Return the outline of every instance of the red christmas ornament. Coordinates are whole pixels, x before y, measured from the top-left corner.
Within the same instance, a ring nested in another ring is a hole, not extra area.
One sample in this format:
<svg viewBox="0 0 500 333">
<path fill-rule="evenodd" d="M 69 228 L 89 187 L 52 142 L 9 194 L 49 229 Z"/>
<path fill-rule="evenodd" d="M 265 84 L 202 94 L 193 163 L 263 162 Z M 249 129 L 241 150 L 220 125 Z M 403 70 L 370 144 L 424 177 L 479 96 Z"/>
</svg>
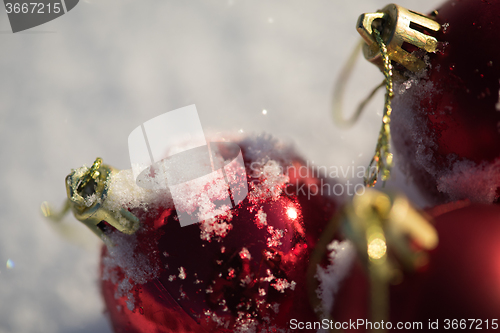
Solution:
<svg viewBox="0 0 500 333">
<path fill-rule="evenodd" d="M 424 292 L 418 295 L 419 310 L 417 314 L 418 319 L 453 319 L 478 318 L 484 321 L 490 319 L 490 331 L 493 318 L 500 321 L 500 241 L 500 207 L 492 205 L 484 205 L 474 204 L 436 217 L 436 228 L 439 234 L 439 246 L 430 253 L 429 267 L 422 278 L 421 287 Z M 480 327 L 487 329 L 485 322 Z M 470 228 L 472 223 L 475 228 Z"/>
<path fill-rule="evenodd" d="M 405 274 L 401 283 L 390 287 L 390 321 L 394 330 L 398 323 L 422 323 L 421 328 L 413 327 L 408 331 L 422 332 L 441 331 L 448 329 L 462 329 L 471 330 L 480 328 L 484 331 L 497 331 L 500 327 L 500 242 L 500 209 L 497 205 L 469 204 L 465 201 L 439 206 L 428 212 L 436 218 L 434 224 L 439 236 L 439 245 L 428 253 L 428 264 L 417 272 Z M 357 263 L 342 283 L 340 290 L 335 296 L 334 310 L 332 316 L 337 322 L 347 322 L 370 318 L 369 283 L 364 269 Z M 344 330 L 360 332 L 368 331 L 365 326 L 360 326 L 358 330 Z M 429 324 L 437 321 L 438 329 L 430 329 Z"/>
<path fill-rule="evenodd" d="M 325 184 L 295 153 L 266 136 L 239 141 L 244 158 L 250 193 L 237 207 L 219 217 L 181 228 L 174 207 L 163 204 L 153 195 L 151 204 L 142 203 L 128 209 L 141 220 L 141 227 L 134 235 L 126 235 L 105 224 L 103 228 L 113 245 L 103 248 L 101 265 L 102 279 L 101 287 L 107 310 L 115 332 L 250 332 L 288 330 L 290 318 L 312 321 L 316 318 L 308 300 L 305 275 L 309 256 L 325 225 L 337 208 L 333 199 L 323 195 L 310 195 Z M 124 178 L 116 178 L 115 182 L 119 187 Z"/>
<path fill-rule="evenodd" d="M 428 65 L 426 71 L 414 75 L 406 81 L 401 81 L 396 85 L 391 124 L 393 143 L 399 162 L 421 191 L 435 202 L 440 202 L 467 198 L 476 202 L 497 202 L 500 194 L 500 102 L 499 98 L 500 62 L 500 6 L 499 0 L 450 0 L 439 8 L 434 18 L 441 26 L 441 30 L 434 35 L 440 43 L 437 52 L 426 55 Z"/>
</svg>

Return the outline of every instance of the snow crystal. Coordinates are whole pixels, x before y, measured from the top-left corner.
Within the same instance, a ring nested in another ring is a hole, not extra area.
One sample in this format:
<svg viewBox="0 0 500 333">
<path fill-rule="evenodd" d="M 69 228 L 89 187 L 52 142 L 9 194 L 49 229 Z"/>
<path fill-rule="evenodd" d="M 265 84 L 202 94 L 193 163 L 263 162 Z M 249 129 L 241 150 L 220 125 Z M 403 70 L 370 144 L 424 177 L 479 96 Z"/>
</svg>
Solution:
<svg viewBox="0 0 500 333">
<path fill-rule="evenodd" d="M 270 247 L 276 247 L 283 244 L 280 240 L 284 235 L 284 230 L 279 229 L 275 229 L 271 226 L 268 226 L 267 231 L 272 236 L 267 238 L 267 246 Z"/>
<path fill-rule="evenodd" d="M 246 318 L 241 318 L 243 319 L 238 318 L 235 325 L 234 330 L 235 333 L 257 333 L 257 329 L 259 324 L 257 320 L 256 319 Z"/>
<path fill-rule="evenodd" d="M 84 202 L 86 207 L 90 207 L 96 203 L 101 203 L 101 199 L 100 197 L 98 198 L 96 194 L 97 193 L 93 193 L 93 194 L 86 197 L 84 197 Z"/>
<path fill-rule="evenodd" d="M 250 260 L 251 259 L 251 255 L 249 251 L 246 247 L 243 247 L 241 251 L 239 253 L 241 259 L 246 259 Z"/>
<path fill-rule="evenodd" d="M 252 277 L 250 275 L 246 275 L 244 279 L 241 279 L 240 284 L 240 286 L 244 287 L 251 284 L 249 283 L 252 283 Z"/>
<path fill-rule="evenodd" d="M 190 181 L 170 186 L 171 193 L 175 200 L 175 204 L 176 210 L 190 214 L 194 214 L 199 221 L 214 217 L 221 214 L 230 209 L 230 201 L 227 182 L 226 184 L 222 171 L 220 169 L 204 176 L 194 179 Z M 215 201 L 227 202 L 227 204 L 219 207 L 215 205 Z"/>
<path fill-rule="evenodd" d="M 184 268 L 185 267 L 180 267 L 179 269 L 179 273 L 178 277 L 183 280 L 186 278 L 186 272 Z"/>
<path fill-rule="evenodd" d="M 289 288 L 292 290 L 294 290 L 296 285 L 296 282 L 292 281 L 293 282 L 287 282 L 289 281 L 285 279 L 278 278 L 275 283 L 271 284 L 274 288 L 282 293 L 284 293 L 285 289 Z"/>
<path fill-rule="evenodd" d="M 271 251 L 265 250 L 264 253 L 263 253 L 267 261 L 268 260 L 273 260 L 275 257 L 275 253 Z"/>
<path fill-rule="evenodd" d="M 182 284 L 179 289 L 179 294 L 181 299 L 186 299 L 187 296 L 186 293 L 183 291 Z"/>
<path fill-rule="evenodd" d="M 266 277 L 262 277 L 261 280 L 262 281 L 266 282 L 270 282 L 275 279 L 275 276 L 272 274 L 270 269 L 267 269 L 266 271 L 267 275 Z"/>
<path fill-rule="evenodd" d="M 269 160 L 262 168 L 258 183 L 251 183 L 251 190 L 248 195 L 251 201 L 256 202 L 264 201 L 269 199 L 273 200 L 277 200 L 281 194 L 283 190 L 285 184 L 289 182 L 289 177 L 283 173 L 283 168 L 277 161 L 273 160 Z"/>
<path fill-rule="evenodd" d="M 221 317 L 217 316 L 215 312 L 213 312 L 210 310 L 205 310 L 204 314 L 208 317 L 214 322 L 216 323 L 218 327 L 221 327 L 228 328 L 229 324 L 229 322 L 224 322 L 224 321 Z"/>
<path fill-rule="evenodd" d="M 318 279 L 319 285 L 316 292 L 321 301 L 321 309 L 317 309 L 325 316 L 328 316 L 333 308 L 335 296 L 339 289 L 341 281 L 346 277 L 350 270 L 355 258 L 355 249 L 351 242 L 346 240 L 341 242 L 336 240 L 331 243 L 327 247 L 330 252 L 329 257 L 330 264 L 325 269 L 318 265 L 317 270 L 317 274 L 314 276 Z"/>
<path fill-rule="evenodd" d="M 206 219 L 200 223 L 200 227 L 201 231 L 200 236 L 203 240 L 209 241 L 215 237 L 219 237 L 221 238 L 225 237 L 228 233 L 233 227 L 229 221 L 232 219 L 232 214 L 230 209 L 221 214 L 218 217 Z M 222 254 L 224 252 L 221 250 Z"/>
<path fill-rule="evenodd" d="M 256 216 L 255 221 L 258 228 L 261 229 L 265 226 L 267 225 L 267 214 L 263 211 L 262 206 L 257 213 Z"/>
</svg>

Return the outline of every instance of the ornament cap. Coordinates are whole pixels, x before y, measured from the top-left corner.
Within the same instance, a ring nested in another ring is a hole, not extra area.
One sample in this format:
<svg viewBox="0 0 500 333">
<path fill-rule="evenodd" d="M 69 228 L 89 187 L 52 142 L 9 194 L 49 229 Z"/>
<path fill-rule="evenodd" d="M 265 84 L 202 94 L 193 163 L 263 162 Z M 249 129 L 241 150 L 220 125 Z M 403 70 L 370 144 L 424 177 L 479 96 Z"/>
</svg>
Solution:
<svg viewBox="0 0 500 333">
<path fill-rule="evenodd" d="M 83 167 L 73 170 L 66 178 L 66 187 L 68 200 L 74 215 L 78 220 L 82 222 L 101 238 L 105 237 L 102 227 L 100 227 L 103 220 L 118 230 L 126 234 L 132 234 L 139 228 L 140 224 L 139 219 L 127 210 L 123 208 L 116 212 L 111 210 L 104 204 L 108 194 L 108 181 L 113 174 L 118 172 L 110 166 L 102 164 L 102 160 L 97 158 L 91 168 Z"/>
<path fill-rule="evenodd" d="M 418 268 L 419 261 L 418 257 L 426 253 L 416 252 L 411 247 L 410 240 L 418 244 L 421 249 L 426 251 L 434 249 L 438 243 L 438 236 L 428 216 L 416 210 L 405 196 L 393 193 L 384 193 L 369 188 L 364 194 L 355 196 L 351 204 L 346 206 L 343 213 L 343 233 L 354 242 L 366 262 L 376 262 L 381 259 L 385 262 L 386 251 L 385 249 L 386 243 L 392 247 L 394 254 L 409 270 Z"/>
<path fill-rule="evenodd" d="M 375 13 L 367 13 L 360 15 L 356 27 L 357 30 L 366 43 L 363 47 L 363 52 L 366 59 L 383 69 L 383 64 L 381 52 L 373 35 L 373 30 L 376 29 L 381 33 L 382 38 L 387 46 L 389 56 L 391 60 L 399 63 L 412 72 L 418 72 L 426 67 L 426 63 L 411 50 L 418 48 L 430 53 L 436 52 L 438 44 L 437 39 L 429 34 L 439 31 L 441 27 L 439 23 L 424 15 L 404 8 L 395 4 L 390 4 Z"/>
</svg>

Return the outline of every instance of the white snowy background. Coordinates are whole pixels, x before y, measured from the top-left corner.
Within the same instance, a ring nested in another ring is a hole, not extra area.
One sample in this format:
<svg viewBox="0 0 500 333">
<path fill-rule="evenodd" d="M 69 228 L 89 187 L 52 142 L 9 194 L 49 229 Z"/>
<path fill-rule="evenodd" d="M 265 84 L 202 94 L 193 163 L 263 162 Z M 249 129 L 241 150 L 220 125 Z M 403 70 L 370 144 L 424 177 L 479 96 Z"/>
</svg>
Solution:
<svg viewBox="0 0 500 333">
<path fill-rule="evenodd" d="M 271 133 L 279 138 L 293 142 L 306 159 L 318 165 L 347 168 L 368 163 L 378 134 L 383 102 L 381 93 L 369 106 L 359 123 L 349 130 L 340 130 L 333 124 L 331 116 L 331 92 L 336 76 L 358 40 L 355 24 L 360 13 L 375 11 L 388 3 L 384 0 L 329 1 L 325 0 L 227 0 L 215 1 L 93 0 L 80 3 L 69 13 L 51 22 L 24 32 L 12 34 L 3 5 L 0 12 L 0 333 L 49 332 L 53 333 L 110 332 L 110 327 L 103 313 L 104 307 L 97 286 L 97 273 L 100 241 L 69 215 L 62 225 L 74 229 L 72 242 L 66 239 L 41 216 L 40 204 L 46 200 L 59 207 L 65 198 L 64 178 L 73 168 L 92 163 L 97 155 L 106 163 L 121 169 L 129 167 L 127 136 L 138 125 L 162 113 L 195 103 L 206 131 L 232 133 Z M 346 111 L 351 113 L 356 104 L 368 91 L 382 80 L 382 74 L 372 65 L 361 59 L 346 92 Z M 417 11 L 430 12 L 441 3 L 428 0 L 403 0 L 398 4 Z M 401 188 L 405 179 L 397 173 L 394 182 Z M 413 197 L 419 205 L 424 202 L 413 193 Z M 362 182 L 358 177 L 349 181 Z"/>
</svg>

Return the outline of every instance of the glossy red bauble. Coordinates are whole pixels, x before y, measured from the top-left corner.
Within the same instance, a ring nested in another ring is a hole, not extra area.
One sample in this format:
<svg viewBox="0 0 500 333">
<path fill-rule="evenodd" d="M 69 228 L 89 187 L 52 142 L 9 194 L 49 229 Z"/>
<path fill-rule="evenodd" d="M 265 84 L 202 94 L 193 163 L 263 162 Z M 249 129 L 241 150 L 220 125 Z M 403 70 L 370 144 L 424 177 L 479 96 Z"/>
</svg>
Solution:
<svg viewBox="0 0 500 333">
<path fill-rule="evenodd" d="M 112 230 L 106 232 L 114 245 L 103 248 L 101 269 L 103 280 L 101 285 L 108 313 L 115 332 L 252 332 L 288 330 L 290 318 L 313 321 L 316 317 L 308 302 L 305 274 L 309 256 L 325 225 L 336 209 L 336 204 L 331 197 L 310 194 L 306 189 L 313 184 L 321 186 L 320 181 L 296 154 L 266 136 L 240 141 L 248 177 L 249 191 L 248 197 L 226 215 L 181 228 L 173 207 L 156 206 L 153 210 L 149 205 L 133 212 L 141 219 L 142 227 L 136 234 L 128 236 Z"/>
<path fill-rule="evenodd" d="M 421 190 L 435 203 L 466 198 L 478 202 L 494 202 L 500 195 L 500 105 L 499 97 L 500 59 L 500 0 L 450 0 L 437 9 L 438 14 L 434 18 L 443 26 L 435 36 L 440 43 L 439 52 L 427 55 L 429 67 L 425 73 L 420 73 L 404 82 L 399 82 L 395 90 L 391 127 L 396 155 L 403 168 Z"/>
<path fill-rule="evenodd" d="M 439 245 L 429 253 L 429 262 L 423 271 L 405 274 L 403 282 L 390 288 L 390 320 L 393 327 L 399 322 L 422 322 L 422 329 L 414 329 L 415 332 L 427 332 L 444 331 L 448 324 L 453 325 L 454 320 L 466 320 L 468 330 L 472 322 L 467 319 L 475 319 L 473 328 L 480 328 L 484 331 L 497 331 L 500 327 L 500 207 L 496 205 L 469 204 L 464 207 L 454 209 L 446 205 L 430 211 L 435 217 L 435 225 L 439 238 Z M 369 288 L 366 274 L 358 264 L 343 284 L 335 300 L 334 318 L 342 322 L 352 320 L 369 318 Z M 429 321 L 436 322 L 440 325 L 438 330 L 428 329 Z M 362 332 L 367 330 L 357 330 Z"/>
</svg>

